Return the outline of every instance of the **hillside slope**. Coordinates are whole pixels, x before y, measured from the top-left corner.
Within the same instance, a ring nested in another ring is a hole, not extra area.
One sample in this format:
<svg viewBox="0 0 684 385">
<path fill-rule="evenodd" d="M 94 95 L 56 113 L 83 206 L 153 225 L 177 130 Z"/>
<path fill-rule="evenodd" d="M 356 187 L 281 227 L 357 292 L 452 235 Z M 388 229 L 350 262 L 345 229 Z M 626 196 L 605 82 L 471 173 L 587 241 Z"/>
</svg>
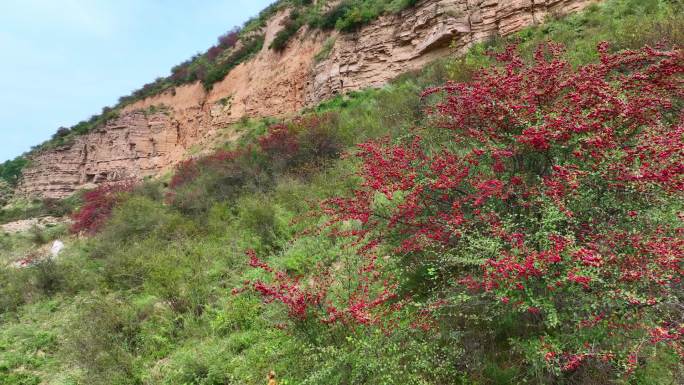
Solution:
<svg viewBox="0 0 684 385">
<path fill-rule="evenodd" d="M 679 385 L 684 379 L 682 332 L 682 205 L 684 129 L 681 118 L 684 28 L 681 1 L 609 0 L 583 12 L 471 48 L 463 57 L 443 59 L 381 87 L 340 95 L 287 119 L 246 119 L 229 126 L 240 138 L 223 137 L 216 150 L 180 164 L 170 179 L 102 186 L 55 209 L 68 211 L 74 206 L 72 233 L 63 223 L 0 236 L 0 385 L 263 384 L 272 369 L 279 384 L 500 385 L 526 383 L 540 385 Z M 66 246 L 56 258 L 48 258 L 53 240 L 60 239 Z M 465 100 L 435 87 L 445 84 L 464 91 Z M 536 129 L 542 119 L 565 135 Z M 538 52 L 538 45 L 549 40 L 565 44 L 564 52 L 553 44 Z M 476 139 L 479 133 L 491 133 L 489 148 Z M 366 248 L 357 243 L 359 234 L 375 241 Z M 456 125 L 463 111 L 476 114 Z M 516 41 L 519 57 L 507 46 Z M 462 209 L 462 219 L 447 210 Z"/>
<path fill-rule="evenodd" d="M 684 69 L 684 3 L 679 0 L 607 0 L 584 11 L 472 47 L 460 57 L 446 57 L 379 87 L 339 95 L 289 117 L 244 119 L 230 125 L 215 147 L 182 162 L 165 178 L 105 185 L 63 201 L 48 201 L 51 211 L 70 215 L 74 223 L 37 226 L 26 232 L 0 234 L 0 384 L 101 385 L 263 385 L 273 370 L 279 385 L 509 385 L 668 385 L 684 383 L 683 289 L 684 235 L 684 122 L 681 115 Z M 49 257 L 55 239 L 66 245 L 57 257 Z M 156 107 L 138 115 L 169 119 Z"/>
</svg>

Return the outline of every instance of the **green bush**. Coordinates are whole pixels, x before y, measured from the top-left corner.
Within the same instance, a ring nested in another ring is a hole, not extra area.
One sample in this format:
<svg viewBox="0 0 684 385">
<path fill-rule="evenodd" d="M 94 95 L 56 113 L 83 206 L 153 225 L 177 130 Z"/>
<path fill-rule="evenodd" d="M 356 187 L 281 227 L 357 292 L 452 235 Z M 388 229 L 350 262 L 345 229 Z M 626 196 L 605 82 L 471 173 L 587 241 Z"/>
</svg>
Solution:
<svg viewBox="0 0 684 385">
<path fill-rule="evenodd" d="M 227 74 L 235 67 L 262 49 L 264 41 L 264 35 L 256 36 L 242 42 L 244 44 L 238 49 L 234 51 L 225 59 L 208 70 L 206 77 L 202 81 L 205 89 L 210 90 L 214 84 L 224 79 Z"/>
<path fill-rule="evenodd" d="M 209 269 L 214 262 L 215 255 L 209 255 L 200 247 L 184 244 L 173 244 L 166 248 L 157 248 L 157 252 L 147 252 L 143 254 L 148 258 L 143 262 L 147 269 L 141 275 L 144 292 L 151 294 L 167 303 L 170 309 L 176 313 L 185 313 L 198 317 L 202 315 L 211 298 L 211 286 L 209 280 Z"/>
<path fill-rule="evenodd" d="M 0 179 L 0 208 L 6 205 L 10 200 L 13 194 L 13 190 L 11 185 L 6 181 L 4 179 Z"/>
<path fill-rule="evenodd" d="M 64 289 L 67 283 L 66 278 L 65 271 L 60 265 L 53 261 L 49 260 L 42 260 L 23 268 L 5 267 L 0 268 L 0 310 L 0 315 L 10 313 L 16 311 L 20 306 L 44 300 Z"/>
<path fill-rule="evenodd" d="M 298 371 L 291 377 L 292 383 L 317 385 L 345 383 L 350 384 L 392 384 L 396 385 L 441 384 L 469 384 L 465 376 L 459 369 L 458 363 L 463 352 L 454 341 L 440 340 L 418 332 L 401 332 L 390 335 L 378 333 L 362 333 L 346 337 L 328 345 L 301 344 L 301 359 L 292 356 L 292 365 L 296 365 Z"/>
<path fill-rule="evenodd" d="M 16 311 L 19 307 L 25 303 L 27 294 L 25 287 L 25 283 L 26 275 L 8 268 L 0 267 L 0 315 Z"/>
<path fill-rule="evenodd" d="M 173 211 L 158 201 L 154 201 L 147 197 L 134 195 L 115 208 L 112 216 L 98 240 L 100 244 L 110 245 L 114 250 L 124 244 L 132 243 L 145 238 L 152 237 L 162 240 L 179 240 L 190 236 L 195 230 L 192 222 Z"/>
<path fill-rule="evenodd" d="M 66 283 L 63 271 L 60 265 L 50 259 L 46 259 L 35 264 L 29 268 L 32 272 L 33 278 L 31 283 L 37 290 L 41 294 L 48 296 L 52 295 L 64 288 Z"/>
<path fill-rule="evenodd" d="M 329 37 L 331 38 L 326 39 L 321 49 L 314 57 L 314 62 L 318 63 L 327 59 L 329 56 L 334 47 L 336 40 L 334 37 Z"/>
<path fill-rule="evenodd" d="M 386 13 L 397 13 L 409 7 L 416 5 L 417 0 L 345 0 L 327 14 L 324 18 L 321 27 L 326 28 L 334 22 L 334 27 L 339 30 L 346 32 L 352 32 L 369 23 Z"/>
<path fill-rule="evenodd" d="M 347 1 L 342 1 L 337 5 L 324 14 L 318 18 L 311 21 L 310 24 L 313 28 L 314 27 L 326 30 L 334 29 L 338 21 L 344 17 L 351 7 L 351 3 Z"/>
<path fill-rule="evenodd" d="M 206 346 L 207 342 L 203 340 L 202 346 L 190 347 L 181 352 L 177 352 L 172 358 L 170 368 L 165 368 L 164 372 L 165 378 L 157 383 L 170 385 L 177 384 L 210 385 L 216 385 L 229 384 L 235 382 L 230 373 L 230 365 L 225 358 L 229 353 L 224 350 L 221 346 L 212 345 Z"/>
<path fill-rule="evenodd" d="M 21 176 L 22 171 L 24 167 L 26 167 L 28 163 L 28 159 L 23 156 L 19 156 L 14 159 L 6 161 L 0 164 L 0 180 L 4 180 L 8 184 L 11 186 L 15 186 Z"/>
<path fill-rule="evenodd" d="M 160 202 L 164 200 L 164 182 L 160 179 L 148 179 L 150 180 L 145 180 L 141 183 L 135 186 L 133 190 L 133 194 L 141 196 L 153 201 Z"/>
<path fill-rule="evenodd" d="M 171 246 L 190 238 L 198 231 L 195 224 L 191 221 L 161 204 L 141 196 L 133 196 L 115 209 L 112 217 L 100 235 L 93 239 L 94 247 L 89 251 L 89 255 L 99 260 L 105 266 L 104 278 L 109 284 L 117 288 L 140 288 L 151 270 L 150 261 L 158 256 L 165 256 Z"/>
<path fill-rule="evenodd" d="M 0 223 L 5 223 L 25 219 L 48 216 L 62 217 L 71 214 L 80 203 L 81 198 L 77 193 L 68 198 L 60 200 L 56 199 L 48 199 L 40 200 L 36 199 L 30 200 L 14 199 L 9 204 L 4 207 L 0 207 Z"/>
<path fill-rule="evenodd" d="M 25 324 L 4 326 L 0 334 L 0 384 L 17 385 L 36 385 L 42 382 L 41 377 L 37 371 L 43 368 L 47 363 L 46 355 L 56 353 L 58 343 L 56 333 L 52 331 L 44 331 L 37 329 L 30 319 L 25 319 Z"/>
<path fill-rule="evenodd" d="M 300 28 L 303 24 L 303 21 L 298 12 L 293 11 L 282 29 L 278 32 L 269 46 L 269 48 L 277 51 L 281 51 L 285 49 L 290 38 L 294 36 L 298 32 Z"/>
<path fill-rule="evenodd" d="M 73 317 L 65 331 L 65 341 L 62 351 L 72 363 L 83 371 L 85 380 L 90 384 L 123 385 L 140 383 L 135 357 L 137 350 L 141 348 L 140 335 L 141 331 L 142 315 L 123 298 L 111 295 L 85 298 L 78 302 L 78 312 Z"/>
<path fill-rule="evenodd" d="M 254 237 L 251 246 L 255 249 L 265 252 L 273 252 L 279 250 L 283 245 L 281 240 L 286 239 L 287 229 L 289 221 L 281 209 L 268 200 L 265 196 L 256 195 L 253 197 L 246 197 L 235 203 L 238 210 L 235 220 L 235 227 L 246 237 L 250 234 Z"/>
<path fill-rule="evenodd" d="M 65 236 L 69 233 L 66 224 L 58 224 L 56 225 L 49 225 L 45 227 L 34 225 L 29 231 L 30 236 L 32 241 L 37 245 L 44 245 L 55 240 Z"/>
</svg>

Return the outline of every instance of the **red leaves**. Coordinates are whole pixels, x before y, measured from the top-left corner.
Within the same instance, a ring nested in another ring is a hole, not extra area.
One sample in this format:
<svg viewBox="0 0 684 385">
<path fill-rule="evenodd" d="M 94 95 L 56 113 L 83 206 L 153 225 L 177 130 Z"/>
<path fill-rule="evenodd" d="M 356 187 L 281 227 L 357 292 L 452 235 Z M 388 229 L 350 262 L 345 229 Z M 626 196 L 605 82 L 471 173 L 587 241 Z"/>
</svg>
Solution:
<svg viewBox="0 0 684 385">
<path fill-rule="evenodd" d="M 471 83 L 451 83 L 425 91 L 422 95 L 440 94 L 443 99 L 430 110 L 434 126 L 452 135 L 450 140 L 438 142 L 443 134 L 424 140 L 417 135 L 394 144 L 387 138 L 360 144 L 356 155 L 362 163 L 358 173 L 362 184 L 351 196 L 328 199 L 322 205 L 335 235 L 352 237 L 361 261 L 370 258 L 367 267 L 354 272 L 359 279 L 343 296 L 333 289 L 339 282 L 329 270 L 315 276 L 307 286 L 255 260 L 251 263 L 272 275 L 271 283 L 258 281 L 253 288 L 269 301 L 276 300 L 284 304 L 295 319 L 315 318 L 322 322 L 361 325 L 382 323 L 404 302 L 395 296 L 394 285 L 378 279 L 381 271 L 371 253 L 380 246 L 392 246 L 409 261 L 458 261 L 462 265 L 443 268 L 459 286 L 442 288 L 446 293 L 466 288 L 493 300 L 505 310 L 523 312 L 543 330 L 563 342 L 565 351 L 547 350 L 546 361 L 564 370 L 575 370 L 588 360 L 623 360 L 624 367 L 632 368 L 639 362 L 630 359 L 645 345 L 644 335 L 650 335 L 650 342 L 674 346 L 681 341 L 681 328 L 666 319 L 681 320 L 681 309 L 669 305 L 677 300 L 684 273 L 684 228 L 659 207 L 682 198 L 684 190 L 684 120 L 679 107 L 684 96 L 684 57 L 681 51 L 657 51 L 649 48 L 610 54 L 605 43 L 598 47 L 601 62 L 574 69 L 562 59 L 562 47 L 550 43 L 539 48 L 531 65 L 525 65 L 512 46 L 498 56 L 504 65 L 480 72 Z M 288 132 L 272 131 L 263 148 L 289 148 Z M 409 276 L 420 262 L 410 262 L 403 266 Z M 591 334 L 592 344 L 582 342 L 585 332 Z M 464 256 L 480 263 L 460 262 Z M 592 334 L 594 327 L 607 329 Z"/>
<path fill-rule="evenodd" d="M 255 253 L 251 250 L 246 253 L 250 259 L 250 266 L 261 269 L 270 276 L 270 281 L 256 280 L 248 283 L 254 291 L 260 294 L 267 303 L 275 301 L 284 305 L 291 319 L 298 321 L 314 320 L 326 324 L 340 323 L 347 326 L 362 326 L 377 325 L 383 327 L 393 313 L 399 309 L 400 303 L 392 303 L 397 297 L 396 286 L 382 279 L 375 257 L 370 258 L 368 263 L 358 268 L 352 276 L 346 277 L 349 281 L 338 287 L 331 271 L 319 268 L 319 272 L 306 282 L 289 276 L 285 272 L 277 271 L 257 258 Z"/>
<path fill-rule="evenodd" d="M 277 157 L 288 160 L 296 156 L 299 150 L 299 143 L 295 133 L 289 129 L 288 125 L 282 124 L 277 124 L 271 126 L 267 135 L 259 138 L 259 146 L 262 151 L 272 157 Z"/>
<path fill-rule="evenodd" d="M 131 191 L 135 184 L 131 181 L 122 181 L 124 182 L 103 184 L 95 189 L 85 193 L 83 196 L 83 205 L 78 211 L 73 214 L 72 219 L 74 222 L 71 227 L 71 232 L 76 233 L 84 232 L 91 235 L 98 232 L 110 217 L 113 209 L 120 200 L 122 194 Z"/>
<path fill-rule="evenodd" d="M 225 151 L 221 150 L 216 152 L 211 155 L 197 158 L 191 158 L 179 163 L 169 185 L 170 189 L 176 189 L 194 180 L 199 176 L 201 172 L 205 172 L 213 168 L 222 167 L 223 164 L 234 160 L 241 156 L 243 152 L 235 151 Z"/>
<path fill-rule="evenodd" d="M 683 230 L 669 223 L 663 225 L 637 212 L 654 208 L 669 199 L 681 199 L 684 188 L 684 117 L 679 109 L 684 92 L 684 56 L 681 50 L 659 51 L 648 48 L 611 54 L 604 43 L 598 47 L 601 62 L 574 69 L 563 60 L 561 46 L 550 44 L 539 47 L 533 65 L 525 65 L 512 46 L 498 56 L 504 66 L 483 70 L 471 83 L 451 83 L 425 91 L 422 95 L 441 94 L 444 98 L 430 110 L 436 127 L 453 132 L 452 140 L 438 147 L 417 137 L 394 145 L 386 139 L 362 144 L 356 154 L 363 163 L 358 173 L 363 182 L 352 198 L 334 198 L 323 203 L 333 222 L 357 220 L 362 228 L 352 234 L 372 247 L 386 241 L 399 245 L 398 252 L 420 256 L 423 251 L 441 253 L 467 246 L 470 238 L 487 238 L 500 245 L 494 256 L 485 258 L 478 270 L 457 271 L 456 281 L 470 289 L 494 293 L 516 309 L 542 315 L 551 307 L 565 328 L 579 324 L 578 308 L 596 307 L 608 309 L 604 318 L 621 317 L 627 320 L 618 326 L 625 333 L 637 333 L 659 317 L 658 312 L 644 314 L 642 308 L 659 306 L 665 298 L 671 298 L 683 276 L 684 251 Z M 589 358 L 616 356 L 598 350 L 586 353 L 564 353 L 562 367 L 572 371 Z M 544 219 L 555 211 L 565 215 L 553 219 L 552 231 L 545 227 Z M 391 202 L 378 207 L 377 196 L 384 195 Z"/>
<path fill-rule="evenodd" d="M 291 317 L 297 320 L 306 320 L 310 307 L 320 305 L 322 300 L 326 294 L 325 287 L 322 287 L 320 291 L 302 288 L 298 279 L 292 279 L 282 272 L 276 272 L 266 264 L 257 258 L 256 253 L 252 250 L 248 250 L 247 255 L 250 259 L 250 266 L 261 269 L 266 272 L 274 275 L 274 282 L 269 284 L 259 280 L 250 283 L 253 289 L 264 297 L 267 302 L 277 300 L 285 305 Z"/>
<path fill-rule="evenodd" d="M 225 49 L 233 48 L 239 40 L 240 28 L 236 27 L 218 37 L 218 42 L 219 46 Z"/>
<path fill-rule="evenodd" d="M 236 27 L 217 38 L 218 43 L 210 48 L 206 51 L 206 56 L 209 61 L 214 62 L 225 51 L 235 47 L 235 46 L 239 40 L 240 28 Z M 175 76 L 181 77 L 182 75 L 174 73 Z M 184 72 L 187 72 L 187 68 L 186 68 Z"/>
<path fill-rule="evenodd" d="M 678 125 L 674 127 L 662 126 L 648 127 L 644 129 L 640 136 L 640 140 L 637 145 L 626 149 L 627 154 L 625 163 L 614 165 L 612 172 L 616 174 L 616 179 L 638 185 L 642 188 L 651 184 L 655 184 L 670 192 L 684 192 L 684 116 L 682 116 Z"/>
<path fill-rule="evenodd" d="M 596 252 L 596 251 L 585 248 L 581 248 L 572 255 L 575 259 L 585 266 L 596 267 L 601 267 L 603 264 L 603 260 L 599 253 Z"/>
</svg>

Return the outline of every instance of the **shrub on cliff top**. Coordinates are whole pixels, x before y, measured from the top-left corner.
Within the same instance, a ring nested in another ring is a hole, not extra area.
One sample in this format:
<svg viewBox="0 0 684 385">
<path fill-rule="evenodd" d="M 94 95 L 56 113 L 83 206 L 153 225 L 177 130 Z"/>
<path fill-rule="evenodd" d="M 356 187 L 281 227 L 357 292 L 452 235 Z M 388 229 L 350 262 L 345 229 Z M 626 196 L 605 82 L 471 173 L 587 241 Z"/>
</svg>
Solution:
<svg viewBox="0 0 684 385">
<path fill-rule="evenodd" d="M 269 48 L 277 51 L 281 51 L 285 49 L 290 39 L 296 34 L 303 24 L 303 20 L 301 20 L 298 13 L 293 12 L 283 28 L 278 32 L 269 46 Z"/>
<path fill-rule="evenodd" d="M 210 90 L 214 84 L 224 79 L 227 74 L 235 67 L 243 62 L 256 53 L 261 50 L 264 42 L 264 36 L 260 35 L 243 41 L 243 45 L 238 49 L 233 52 L 226 58 L 222 61 L 209 69 L 206 75 L 202 80 L 205 89 Z"/>
<path fill-rule="evenodd" d="M 3 162 L 0 166 L 0 179 L 2 179 L 12 186 L 15 186 L 21 177 L 23 168 L 28 164 L 28 160 L 22 156 L 17 157 L 17 158 Z"/>
<path fill-rule="evenodd" d="M 235 27 L 222 35 L 218 39 L 218 43 L 222 48 L 227 49 L 232 48 L 236 45 L 239 40 L 240 32 L 240 27 Z"/>
</svg>

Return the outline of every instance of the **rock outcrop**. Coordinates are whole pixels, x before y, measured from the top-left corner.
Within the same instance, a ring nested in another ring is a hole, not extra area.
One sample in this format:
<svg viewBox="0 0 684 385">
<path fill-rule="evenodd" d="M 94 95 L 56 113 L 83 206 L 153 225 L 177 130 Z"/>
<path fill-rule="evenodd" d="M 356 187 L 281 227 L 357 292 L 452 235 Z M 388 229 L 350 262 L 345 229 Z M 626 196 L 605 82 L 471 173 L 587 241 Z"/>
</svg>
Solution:
<svg viewBox="0 0 684 385">
<path fill-rule="evenodd" d="M 336 94 L 367 87 L 376 87 L 403 73 L 420 68 L 436 59 L 447 55 L 462 53 L 473 45 L 496 37 L 509 35 L 531 25 L 538 24 L 551 15 L 562 15 L 577 11 L 596 1 L 592 0 L 426 0 L 419 2 L 417 6 L 396 15 L 384 17 L 354 34 L 338 36 L 328 59 L 316 65 L 313 71 L 313 79 L 307 93 L 307 104 L 313 104 Z"/>
<path fill-rule="evenodd" d="M 31 166 L 25 169 L 19 188 L 23 194 L 55 198 L 63 197 L 72 193 L 76 188 L 92 186 L 101 182 L 156 175 L 166 166 L 183 156 L 186 145 L 192 141 L 192 133 L 181 128 L 180 124 L 167 113 L 159 112 L 150 114 L 138 111 L 124 114 L 120 117 L 109 122 L 104 127 L 86 135 L 79 137 L 71 144 L 58 148 L 37 153 L 31 160 Z"/>
<path fill-rule="evenodd" d="M 207 93 L 200 83 L 183 86 L 132 104 L 123 109 L 119 117 L 108 122 L 106 126 L 78 138 L 68 145 L 40 152 L 33 156 L 18 188 L 19 194 L 53 198 L 62 198 L 81 188 L 108 181 L 160 175 L 183 159 L 193 147 L 209 142 L 217 133 L 243 117 L 280 116 L 292 113 L 337 94 L 368 87 L 380 86 L 401 73 L 420 68 L 434 59 L 463 51 L 474 44 L 498 36 L 504 36 L 541 21 L 550 15 L 563 14 L 579 10 L 596 0 L 420 0 L 416 6 L 397 15 L 384 16 L 353 34 L 341 34 L 301 29 L 282 53 L 269 50 L 268 46 L 287 16 L 287 12 L 279 12 L 266 24 L 264 48 L 250 60 L 236 67 Z M 326 59 L 316 63 L 314 58 L 328 38 L 335 38 L 335 43 Z"/>
</svg>

